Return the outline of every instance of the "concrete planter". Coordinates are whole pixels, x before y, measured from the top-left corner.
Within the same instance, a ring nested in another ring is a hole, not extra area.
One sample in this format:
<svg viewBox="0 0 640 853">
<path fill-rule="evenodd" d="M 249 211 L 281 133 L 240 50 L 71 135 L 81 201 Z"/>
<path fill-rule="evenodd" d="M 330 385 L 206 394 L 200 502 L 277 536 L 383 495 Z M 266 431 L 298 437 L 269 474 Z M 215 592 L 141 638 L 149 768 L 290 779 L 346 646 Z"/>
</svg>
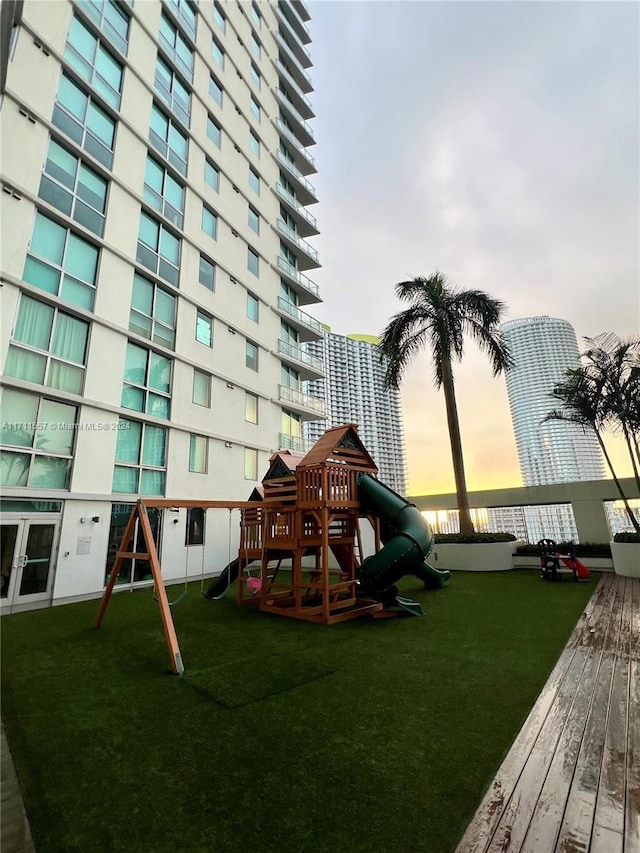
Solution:
<svg viewBox="0 0 640 853">
<path fill-rule="evenodd" d="M 611 547 L 614 569 L 615 573 L 622 576 L 640 578 L 640 543 L 611 542 Z"/>
<path fill-rule="evenodd" d="M 504 571 L 512 569 L 512 557 L 518 545 L 517 540 L 508 542 L 486 543 L 456 543 L 436 544 L 426 561 L 438 569 L 477 571 Z"/>
</svg>

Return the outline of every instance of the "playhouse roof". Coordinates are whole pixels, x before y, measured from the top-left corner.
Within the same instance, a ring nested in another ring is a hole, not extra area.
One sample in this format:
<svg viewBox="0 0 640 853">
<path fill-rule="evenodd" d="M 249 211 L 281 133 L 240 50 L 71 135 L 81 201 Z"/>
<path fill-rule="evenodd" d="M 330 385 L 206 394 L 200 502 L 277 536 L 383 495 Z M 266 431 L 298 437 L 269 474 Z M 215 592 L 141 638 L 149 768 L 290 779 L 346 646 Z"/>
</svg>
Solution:
<svg viewBox="0 0 640 853">
<path fill-rule="evenodd" d="M 296 468 L 304 458 L 304 454 L 298 452 L 287 450 L 282 450 L 274 453 L 269 460 L 270 466 L 262 481 L 275 479 L 292 475 Z"/>
<path fill-rule="evenodd" d="M 337 462 L 351 465 L 358 468 L 370 471 L 377 472 L 378 468 L 358 436 L 358 428 L 356 424 L 348 424 L 328 429 L 298 464 L 302 467 L 318 465 L 324 462 Z"/>
</svg>

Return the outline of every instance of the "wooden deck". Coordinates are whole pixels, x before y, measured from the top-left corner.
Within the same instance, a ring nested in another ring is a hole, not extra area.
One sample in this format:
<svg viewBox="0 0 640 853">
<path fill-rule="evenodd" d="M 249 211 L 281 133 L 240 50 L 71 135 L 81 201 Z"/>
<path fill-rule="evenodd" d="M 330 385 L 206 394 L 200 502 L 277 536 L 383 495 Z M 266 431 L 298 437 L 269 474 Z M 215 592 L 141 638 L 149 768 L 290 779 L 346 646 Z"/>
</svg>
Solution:
<svg viewBox="0 0 640 853">
<path fill-rule="evenodd" d="M 496 853 L 502 851 L 529 853 L 640 853 L 640 579 L 622 578 L 609 573 L 603 576 L 523 727 L 519 733 L 457 848 L 457 853 Z"/>
</svg>

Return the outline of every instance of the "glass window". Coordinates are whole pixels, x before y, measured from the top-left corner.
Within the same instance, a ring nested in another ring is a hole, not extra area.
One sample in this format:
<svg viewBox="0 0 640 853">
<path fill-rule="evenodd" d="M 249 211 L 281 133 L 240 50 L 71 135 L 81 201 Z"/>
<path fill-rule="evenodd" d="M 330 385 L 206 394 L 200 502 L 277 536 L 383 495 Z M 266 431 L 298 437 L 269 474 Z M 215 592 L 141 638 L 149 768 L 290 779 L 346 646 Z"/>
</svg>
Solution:
<svg viewBox="0 0 640 853">
<path fill-rule="evenodd" d="M 194 368 L 193 385 L 193 394 L 192 399 L 195 404 L 209 408 L 211 404 L 211 376 Z"/>
<path fill-rule="evenodd" d="M 205 161 L 205 181 L 211 188 L 217 192 L 219 192 L 220 182 L 220 173 L 218 168 L 207 158 Z"/>
<path fill-rule="evenodd" d="M 100 236 L 103 235 L 108 182 L 66 149 L 53 140 L 50 140 L 44 171 L 40 184 L 39 197 L 43 199 L 82 225 Z"/>
<path fill-rule="evenodd" d="M 250 248 L 252 247 L 248 247 L 247 252 L 247 264 L 248 270 L 256 276 L 259 276 L 259 255 Z"/>
<path fill-rule="evenodd" d="M 249 145 L 250 149 L 255 156 L 259 158 L 260 156 L 260 140 L 250 129 L 249 134 Z"/>
<path fill-rule="evenodd" d="M 116 448 L 116 461 L 112 486 L 113 492 L 148 495 L 163 495 L 165 489 L 166 443 L 167 430 L 162 427 L 121 418 L 118 425 Z"/>
<path fill-rule="evenodd" d="M 89 324 L 55 308 L 32 298 L 23 293 L 21 299 L 5 366 L 5 375 L 81 395 L 83 387 Z"/>
<path fill-rule="evenodd" d="M 246 344 L 246 354 L 245 363 L 247 367 L 257 372 L 258 371 L 259 353 L 257 345 L 247 339 Z"/>
<path fill-rule="evenodd" d="M 167 16 L 163 14 L 160 21 L 159 40 L 161 46 L 178 69 L 186 78 L 190 82 L 192 82 L 193 76 L 194 59 L 193 51 L 176 26 Z"/>
<path fill-rule="evenodd" d="M 260 73 L 257 68 L 253 62 L 251 62 L 250 67 L 250 76 L 251 80 L 255 87 L 259 90 L 261 87 L 261 77 Z"/>
<path fill-rule="evenodd" d="M 209 82 L 209 94 L 214 101 L 221 107 L 223 102 L 223 89 L 221 85 L 215 77 L 211 74 Z"/>
<path fill-rule="evenodd" d="M 203 285 L 213 292 L 215 289 L 215 265 L 202 255 L 200 255 L 199 270 L 199 283 Z"/>
<path fill-rule="evenodd" d="M 185 188 L 170 174 L 168 170 L 154 159 L 151 155 L 147 155 L 143 193 L 143 197 L 146 202 L 161 213 L 175 225 L 182 228 L 183 222 Z"/>
<path fill-rule="evenodd" d="M 207 474 L 208 449 L 208 438 L 198 435 L 190 434 L 189 464 L 189 471 L 191 472 Z M 192 542 L 190 544 L 200 544 Z"/>
<path fill-rule="evenodd" d="M 207 127 L 207 135 L 212 142 L 219 148 L 221 147 L 221 128 L 214 119 L 210 116 L 208 116 Z"/>
<path fill-rule="evenodd" d="M 0 438 L 3 448 L 0 454 L 1 486 L 32 487 L 54 489 L 69 489 L 77 413 L 76 407 L 4 387 L 2 397 L 2 426 Z"/>
<path fill-rule="evenodd" d="M 197 310 L 196 323 L 196 340 L 201 343 L 211 348 L 213 341 L 213 318 L 204 312 Z"/>
<path fill-rule="evenodd" d="M 203 231 L 209 236 L 214 239 L 217 239 L 217 215 L 209 208 L 203 204 L 201 226 Z"/>
<path fill-rule="evenodd" d="M 218 3 L 214 3 L 213 14 L 213 18 L 215 23 L 220 29 L 224 33 L 226 30 L 226 19 Z"/>
<path fill-rule="evenodd" d="M 127 345 L 122 396 L 121 403 L 122 407 L 168 419 L 170 414 L 172 360 L 166 357 L 129 342 Z"/>
<path fill-rule="evenodd" d="M 249 204 L 248 211 L 248 225 L 256 234 L 260 234 L 260 218 L 258 212 Z"/>
<path fill-rule="evenodd" d="M 93 310 L 99 250 L 79 236 L 38 212 L 36 217 L 29 251 L 26 258 L 22 279 L 45 291 L 87 310 Z"/>
<path fill-rule="evenodd" d="M 249 186 L 258 196 L 260 193 L 260 177 L 250 166 L 249 171 Z"/>
<path fill-rule="evenodd" d="M 252 3 L 250 11 L 252 21 L 257 28 L 260 29 L 262 20 L 260 13 L 255 3 Z"/>
<path fill-rule="evenodd" d="M 187 509 L 185 546 L 204 545 L 206 512 L 204 508 L 200 507 L 191 507 Z"/>
<path fill-rule="evenodd" d="M 252 33 L 250 40 L 250 47 L 253 54 L 260 60 L 261 54 L 261 45 L 256 36 Z"/>
<path fill-rule="evenodd" d="M 116 123 L 75 83 L 68 76 L 62 74 L 52 118 L 52 123 L 87 152 L 108 168 L 112 167 Z"/>
<path fill-rule="evenodd" d="M 251 448 L 244 448 L 244 479 L 257 480 L 258 478 L 258 451 Z"/>
<path fill-rule="evenodd" d="M 156 343 L 171 349 L 175 347 L 176 305 L 176 298 L 165 290 L 155 283 L 135 273 L 133 281 L 133 288 L 129 324 L 129 330 L 138 334 Z"/>
<path fill-rule="evenodd" d="M 123 72 L 122 66 L 102 44 L 98 39 L 78 18 L 73 17 L 64 54 L 64 58 L 68 64 L 102 96 L 106 102 L 116 109 L 119 109 Z"/>
<path fill-rule="evenodd" d="M 258 397 L 250 392 L 245 392 L 245 420 L 250 423 L 257 424 L 258 422 Z"/>
<path fill-rule="evenodd" d="M 162 224 L 144 212 L 141 211 L 136 259 L 140 263 L 177 287 L 179 283 L 181 241 Z"/>
<path fill-rule="evenodd" d="M 259 103 L 252 97 L 250 99 L 250 110 L 255 119 L 260 123 L 261 117 L 261 108 Z"/>
<path fill-rule="evenodd" d="M 156 61 L 155 82 L 155 90 L 177 119 L 189 128 L 191 95 L 188 89 L 181 81 L 173 70 L 169 67 L 165 61 L 158 56 Z"/>
<path fill-rule="evenodd" d="M 129 18 L 115 0 L 84 0 L 81 4 L 82 9 L 97 25 L 103 36 L 122 53 L 126 55 L 128 44 Z"/>
<path fill-rule="evenodd" d="M 247 302 L 246 309 L 247 317 L 255 322 L 259 322 L 259 301 L 254 295 L 247 291 Z"/>
<path fill-rule="evenodd" d="M 212 39 L 211 50 L 212 56 L 217 65 L 222 69 L 224 68 L 225 55 L 224 51 L 214 36 Z"/>
<path fill-rule="evenodd" d="M 187 154 L 188 144 L 187 139 L 184 135 L 155 103 L 152 108 L 149 139 L 154 148 L 161 153 L 163 157 L 183 175 L 187 173 Z"/>
<path fill-rule="evenodd" d="M 188 0 L 166 0 L 167 8 L 172 11 L 179 23 L 191 38 L 195 41 L 197 21 L 197 13 Z"/>
</svg>

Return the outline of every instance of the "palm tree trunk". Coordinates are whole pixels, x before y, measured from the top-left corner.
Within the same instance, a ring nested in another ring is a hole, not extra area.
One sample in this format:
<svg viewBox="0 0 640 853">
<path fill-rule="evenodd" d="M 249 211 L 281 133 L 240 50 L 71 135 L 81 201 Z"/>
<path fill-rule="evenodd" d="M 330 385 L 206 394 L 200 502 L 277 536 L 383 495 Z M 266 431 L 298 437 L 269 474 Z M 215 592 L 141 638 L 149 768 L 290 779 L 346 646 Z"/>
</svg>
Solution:
<svg viewBox="0 0 640 853">
<path fill-rule="evenodd" d="M 621 484 L 618 479 L 614 470 L 611 460 L 607 451 L 603 440 L 598 430 L 594 429 L 595 434 L 613 478 L 615 484 L 625 508 L 631 523 L 635 531 L 640 535 L 640 526 L 630 506 Z"/>
<path fill-rule="evenodd" d="M 444 392 L 447 419 L 451 448 L 459 516 L 460 534 L 471 535 L 475 532 L 470 512 L 466 483 L 461 439 L 451 362 L 446 359 L 442 359 L 442 384 Z"/>
<path fill-rule="evenodd" d="M 640 476 L 636 462 L 636 457 L 634 453 L 634 443 L 633 438 L 627 426 L 623 422 L 622 426 L 630 457 L 637 488 L 640 490 Z M 637 453 L 637 445 L 635 448 Z"/>
</svg>

